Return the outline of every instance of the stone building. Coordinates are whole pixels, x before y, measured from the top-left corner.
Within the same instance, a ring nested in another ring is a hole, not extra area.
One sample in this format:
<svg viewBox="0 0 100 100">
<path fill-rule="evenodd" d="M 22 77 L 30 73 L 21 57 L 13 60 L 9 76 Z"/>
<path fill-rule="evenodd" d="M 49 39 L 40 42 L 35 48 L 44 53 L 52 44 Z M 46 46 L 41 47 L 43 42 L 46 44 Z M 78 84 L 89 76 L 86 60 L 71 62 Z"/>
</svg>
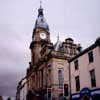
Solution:
<svg viewBox="0 0 100 100">
<path fill-rule="evenodd" d="M 18 84 L 17 89 L 16 96 L 16 100 L 26 100 L 27 92 L 27 81 L 25 76 Z"/>
<path fill-rule="evenodd" d="M 99 75 L 100 67 L 100 39 L 97 39 L 97 40 L 94 44 L 82 51 L 80 45 L 75 44 L 73 39 L 72 38 L 68 38 L 63 42 L 59 41 L 59 35 L 57 41 L 54 45 L 52 42 L 51 43 L 49 26 L 44 18 L 43 9 L 40 5 L 40 7 L 38 10 L 38 16 L 36 20 L 35 26 L 33 30 L 32 38 L 32 42 L 30 43 L 31 57 L 31 61 L 29 62 L 29 66 L 27 69 L 27 73 L 24 79 L 22 79 L 19 83 L 17 88 L 16 99 L 19 100 L 29 100 L 58 100 L 63 97 L 65 97 L 69 100 L 69 97 L 74 100 L 79 100 L 77 99 L 85 100 L 89 100 L 91 97 L 91 100 L 100 100 L 98 98 L 100 94 L 100 82 L 99 78 L 100 74 Z M 27 92 L 22 92 L 25 90 Z"/>
<path fill-rule="evenodd" d="M 74 43 L 73 39 L 69 38 L 68 38 L 63 42 L 60 41 L 58 36 L 58 39 L 55 45 L 54 46 L 50 39 L 50 34 L 49 27 L 44 17 L 43 10 L 43 9 L 40 5 L 40 7 L 38 10 L 38 16 L 36 20 L 35 26 L 33 30 L 32 41 L 30 45 L 31 55 L 31 62 L 29 63 L 29 67 L 27 70 L 27 77 L 26 75 L 27 81 L 27 87 L 29 92 L 30 90 L 33 94 L 37 94 L 40 95 L 42 99 L 45 98 L 45 100 L 47 99 L 47 98 L 51 100 L 51 99 L 58 100 L 59 97 L 63 95 L 68 96 L 69 77 L 68 59 L 69 60 L 70 58 L 75 56 L 77 52 L 77 48 L 80 46 L 75 44 Z M 65 94 L 65 89 L 63 88 L 66 88 L 66 92 Z"/>
</svg>

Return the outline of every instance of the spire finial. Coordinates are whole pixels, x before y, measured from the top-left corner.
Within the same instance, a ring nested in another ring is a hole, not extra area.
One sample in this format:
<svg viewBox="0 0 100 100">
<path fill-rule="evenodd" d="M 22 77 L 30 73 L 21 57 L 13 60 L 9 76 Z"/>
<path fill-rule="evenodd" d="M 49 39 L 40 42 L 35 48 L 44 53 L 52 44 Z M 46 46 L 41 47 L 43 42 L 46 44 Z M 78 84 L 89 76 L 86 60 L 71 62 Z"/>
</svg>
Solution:
<svg viewBox="0 0 100 100">
<path fill-rule="evenodd" d="M 42 0 L 40 0 L 40 8 L 42 8 Z"/>
<path fill-rule="evenodd" d="M 38 10 L 38 18 L 41 14 L 43 17 L 43 10 L 42 5 L 42 1 L 40 0 L 40 8 Z"/>
</svg>

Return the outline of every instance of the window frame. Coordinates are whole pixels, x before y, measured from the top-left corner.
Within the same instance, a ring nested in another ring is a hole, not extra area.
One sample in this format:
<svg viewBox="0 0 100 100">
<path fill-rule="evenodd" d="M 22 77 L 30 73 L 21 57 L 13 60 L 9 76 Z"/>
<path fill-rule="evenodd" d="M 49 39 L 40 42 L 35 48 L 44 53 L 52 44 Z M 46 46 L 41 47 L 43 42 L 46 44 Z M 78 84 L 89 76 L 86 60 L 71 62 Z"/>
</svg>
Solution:
<svg viewBox="0 0 100 100">
<path fill-rule="evenodd" d="M 89 63 L 93 63 L 94 61 L 94 56 L 93 51 L 91 51 L 88 53 L 88 57 Z"/>
<path fill-rule="evenodd" d="M 59 88 L 63 88 L 64 86 L 64 73 L 63 69 L 58 69 L 58 80 Z M 60 72 L 61 70 L 61 74 Z"/>
<path fill-rule="evenodd" d="M 79 68 L 79 63 L 78 59 L 74 61 L 75 70 L 78 70 Z"/>
<path fill-rule="evenodd" d="M 76 75 L 75 80 L 76 91 L 80 91 L 80 78 L 81 77 L 77 76 Z M 78 83 L 77 84 L 77 82 L 78 82 Z"/>
<path fill-rule="evenodd" d="M 93 70 L 90 70 L 90 77 L 91 83 L 91 87 L 96 87 L 96 78 L 95 73 L 95 69 L 91 69 Z"/>
</svg>

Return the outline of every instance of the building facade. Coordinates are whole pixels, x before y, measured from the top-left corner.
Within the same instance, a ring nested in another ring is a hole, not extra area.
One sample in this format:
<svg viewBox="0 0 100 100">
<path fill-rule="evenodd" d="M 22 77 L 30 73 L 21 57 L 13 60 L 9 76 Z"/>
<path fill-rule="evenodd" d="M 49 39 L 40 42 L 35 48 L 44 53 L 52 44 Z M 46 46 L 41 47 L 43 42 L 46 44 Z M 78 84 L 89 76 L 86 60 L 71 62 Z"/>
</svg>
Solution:
<svg viewBox="0 0 100 100">
<path fill-rule="evenodd" d="M 54 45 L 50 39 L 50 34 L 49 26 L 46 21 L 44 17 L 43 9 L 40 5 L 40 7 L 38 10 L 38 16 L 36 20 L 35 26 L 33 30 L 32 38 L 32 42 L 30 44 L 31 57 L 31 61 L 29 62 L 29 66 L 27 69 L 26 77 L 20 81 L 17 88 L 16 99 L 19 100 L 61 100 L 65 98 L 66 96 L 66 99 L 79 100 L 99 100 L 100 91 L 100 82 L 99 78 L 100 64 L 100 39 L 97 40 L 93 45 L 82 51 L 80 45 L 75 44 L 73 39 L 72 38 L 68 38 L 63 42 L 59 41 L 59 35 L 57 41 Z"/>
<path fill-rule="evenodd" d="M 74 43 L 73 39 L 69 38 L 66 39 L 65 42 L 62 43 L 59 39 L 59 36 L 55 45 L 52 44 L 50 38 L 50 33 L 48 24 L 47 24 L 45 19 L 44 17 L 43 10 L 43 9 L 40 5 L 40 7 L 38 10 L 38 18 L 37 18 L 35 26 L 33 30 L 32 41 L 30 45 L 31 55 L 31 62 L 29 63 L 29 67 L 27 70 L 27 82 L 28 92 L 29 90 L 30 94 L 37 95 L 41 96 L 39 97 L 45 100 L 47 99 L 50 100 L 57 100 L 62 96 L 68 96 L 69 77 L 69 71 L 68 64 L 68 60 L 76 55 L 77 49 L 79 46 Z M 66 87 L 66 91 L 64 90 Z"/>
<path fill-rule="evenodd" d="M 72 100 L 100 100 L 100 78 L 99 80 L 100 76 L 100 38 L 98 38 L 94 44 L 82 51 L 80 53 L 70 60 L 69 65 L 70 63 L 71 79 L 71 88 Z"/>
</svg>

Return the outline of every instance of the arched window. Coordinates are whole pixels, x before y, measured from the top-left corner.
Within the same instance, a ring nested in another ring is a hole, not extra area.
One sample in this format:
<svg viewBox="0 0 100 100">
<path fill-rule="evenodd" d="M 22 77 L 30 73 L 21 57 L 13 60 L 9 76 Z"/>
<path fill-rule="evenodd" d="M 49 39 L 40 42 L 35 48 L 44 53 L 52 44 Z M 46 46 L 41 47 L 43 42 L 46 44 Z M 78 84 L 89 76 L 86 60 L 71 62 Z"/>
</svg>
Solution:
<svg viewBox="0 0 100 100">
<path fill-rule="evenodd" d="M 58 70 L 58 78 L 59 84 L 59 88 L 63 88 L 64 83 L 64 79 L 63 70 L 61 69 L 62 70 Z"/>
</svg>

